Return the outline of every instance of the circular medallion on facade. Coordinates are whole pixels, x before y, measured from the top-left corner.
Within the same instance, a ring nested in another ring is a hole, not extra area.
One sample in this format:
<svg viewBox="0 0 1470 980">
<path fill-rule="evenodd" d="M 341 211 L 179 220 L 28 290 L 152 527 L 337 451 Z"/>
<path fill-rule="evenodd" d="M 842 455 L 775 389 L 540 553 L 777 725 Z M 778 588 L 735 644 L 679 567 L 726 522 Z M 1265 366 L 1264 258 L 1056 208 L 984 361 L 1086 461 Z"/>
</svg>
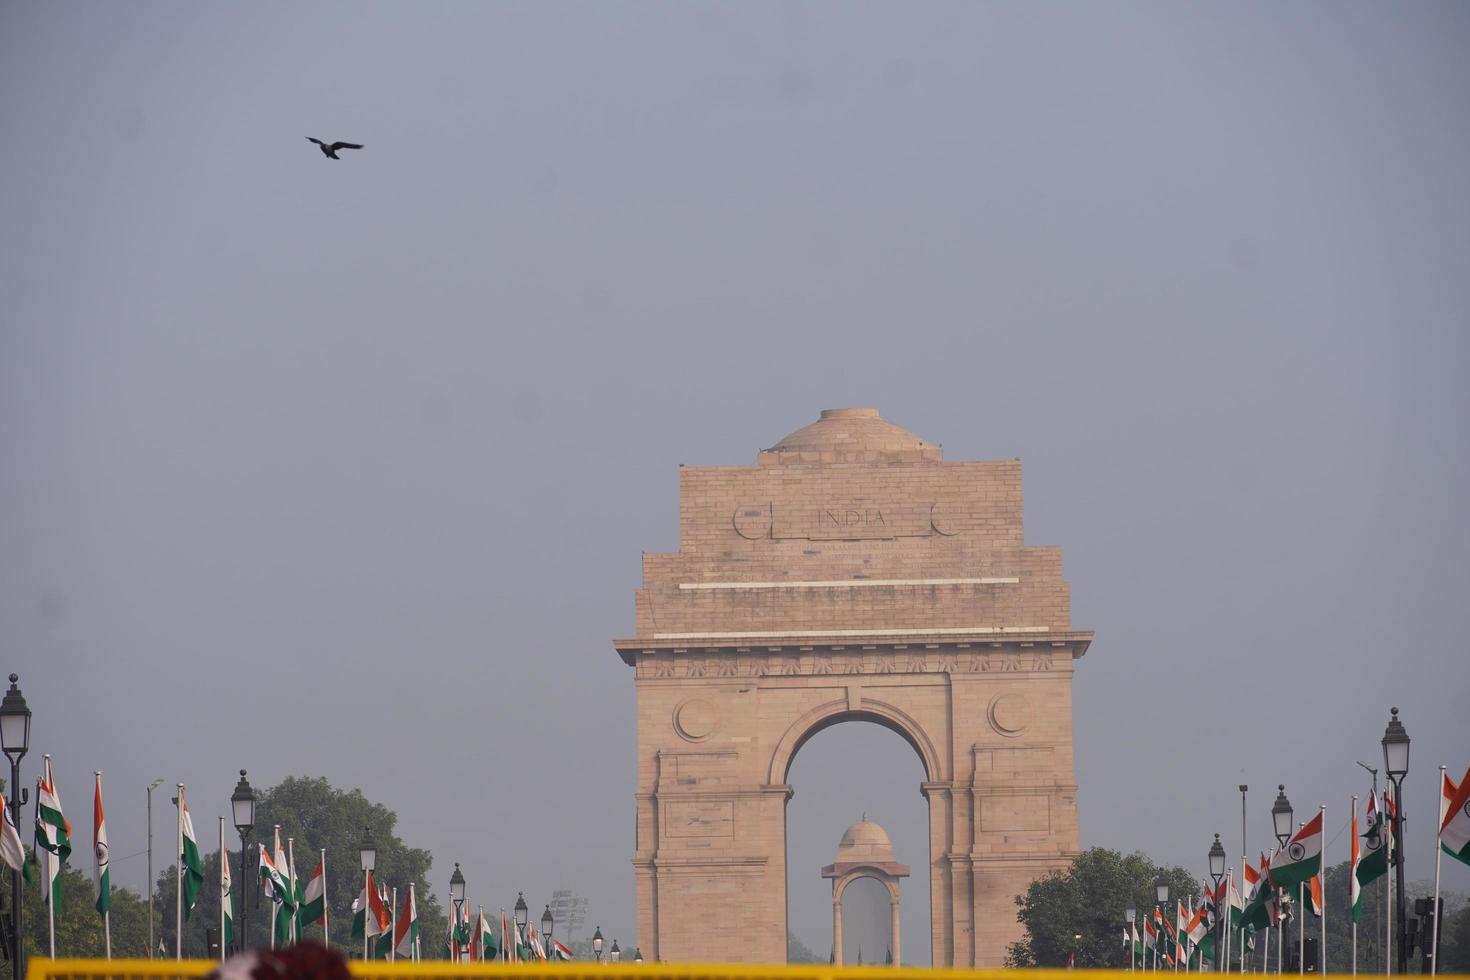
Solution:
<svg viewBox="0 0 1470 980">
<path fill-rule="evenodd" d="M 995 697 L 990 702 L 987 714 L 990 725 L 998 734 L 1008 737 L 1018 736 L 1026 729 L 1030 711 L 1029 701 L 1023 694 L 1003 694 Z"/>
<path fill-rule="evenodd" d="M 741 504 L 735 509 L 732 520 L 734 528 L 740 536 L 752 540 L 756 540 L 770 537 L 772 525 L 772 504 L 768 503 Z"/>
<path fill-rule="evenodd" d="M 941 503 L 933 503 L 930 510 L 930 524 L 934 531 L 943 536 L 951 536 L 958 533 L 958 526 L 956 520 L 955 508 L 951 505 L 947 506 Z"/>
<path fill-rule="evenodd" d="M 696 698 L 682 702 L 675 710 L 673 716 L 673 727 L 678 735 L 688 741 L 695 742 L 706 740 L 713 732 L 717 723 L 715 709 L 708 701 Z"/>
</svg>

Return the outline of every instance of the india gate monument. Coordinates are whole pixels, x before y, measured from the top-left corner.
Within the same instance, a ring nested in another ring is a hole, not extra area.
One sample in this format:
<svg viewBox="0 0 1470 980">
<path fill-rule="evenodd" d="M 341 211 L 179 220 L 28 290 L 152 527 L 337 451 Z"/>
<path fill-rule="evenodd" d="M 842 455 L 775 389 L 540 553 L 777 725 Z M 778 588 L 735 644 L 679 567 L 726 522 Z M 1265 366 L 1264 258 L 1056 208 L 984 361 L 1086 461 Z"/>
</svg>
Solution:
<svg viewBox="0 0 1470 980">
<path fill-rule="evenodd" d="M 1002 966 L 1007 945 L 1021 936 L 1013 899 L 1038 876 L 1066 865 L 1078 851 L 1071 687 L 1074 665 L 1087 650 L 1093 634 L 1072 629 L 1059 548 L 1025 546 L 1020 461 L 945 462 L 940 447 L 881 418 L 874 409 L 833 409 L 758 454 L 753 466 L 681 467 L 678 552 L 644 555 L 634 637 L 615 641 L 619 655 L 636 673 L 638 767 L 634 856 L 639 944 L 650 960 L 785 962 L 787 938 L 786 806 L 793 793 L 786 776 L 803 743 L 827 726 L 857 720 L 882 724 L 905 739 L 921 759 L 929 814 L 930 950 L 935 966 Z"/>
</svg>

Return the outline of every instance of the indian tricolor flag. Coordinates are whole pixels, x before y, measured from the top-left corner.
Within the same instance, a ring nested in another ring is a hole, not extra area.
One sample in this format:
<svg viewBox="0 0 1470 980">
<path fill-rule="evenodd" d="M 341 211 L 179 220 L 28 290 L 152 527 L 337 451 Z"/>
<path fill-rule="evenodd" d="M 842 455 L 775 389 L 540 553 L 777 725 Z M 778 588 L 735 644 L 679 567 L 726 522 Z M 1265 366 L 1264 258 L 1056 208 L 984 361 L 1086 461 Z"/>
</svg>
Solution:
<svg viewBox="0 0 1470 980">
<path fill-rule="evenodd" d="M 1307 882 L 1321 871 L 1323 838 L 1322 814 L 1319 810 L 1290 840 L 1272 859 L 1270 867 L 1270 877 L 1272 885 L 1278 888 L 1286 888 Z"/>
<path fill-rule="evenodd" d="M 1370 794 L 1366 809 L 1366 824 L 1362 838 L 1363 850 L 1353 879 L 1361 886 L 1366 886 L 1388 871 L 1389 828 L 1385 820 L 1377 796 Z"/>
<path fill-rule="evenodd" d="M 0 806 L 0 811 L 3 811 L 3 822 L 0 822 L 0 859 L 15 872 L 22 873 L 28 883 L 32 882 L 30 865 L 21 839 L 9 806 Z"/>
<path fill-rule="evenodd" d="M 1466 864 L 1470 864 L 1470 770 L 1467 771 L 1454 796 L 1446 806 L 1446 811 L 1440 827 L 1439 836 L 1441 848 L 1449 855 Z"/>
<path fill-rule="evenodd" d="M 1354 807 L 1350 822 L 1350 865 L 1349 874 L 1351 918 L 1352 922 L 1357 923 L 1361 921 L 1362 911 L 1362 887 L 1358 879 L 1358 870 L 1361 858 L 1361 850 L 1358 832 L 1358 825 L 1356 811 L 1356 801 L 1354 801 Z"/>
<path fill-rule="evenodd" d="M 231 877 L 228 851 L 222 846 L 220 850 L 220 887 L 222 946 L 226 949 L 233 945 L 234 938 L 233 925 L 234 915 Z"/>
<path fill-rule="evenodd" d="M 299 925 L 301 929 L 319 922 L 325 924 L 326 912 L 324 899 L 325 885 L 324 859 L 319 862 L 305 886 L 299 917 Z"/>
<path fill-rule="evenodd" d="M 179 793 L 180 821 L 182 849 L 181 858 L 183 893 L 183 915 L 186 921 L 196 903 L 198 894 L 204 880 L 203 864 L 189 809 L 185 799 L 184 790 L 180 786 Z"/>
<path fill-rule="evenodd" d="M 259 876 L 263 881 L 268 893 L 276 902 L 280 900 L 275 896 L 289 895 L 289 888 L 285 877 L 272 859 L 266 846 L 262 843 L 258 845 L 258 862 Z"/>
<path fill-rule="evenodd" d="M 59 879 L 61 868 L 71 854 L 71 828 L 63 813 L 56 790 L 49 754 L 43 757 L 43 774 L 38 778 L 35 822 L 36 830 L 35 841 L 37 848 L 46 851 L 50 856 L 46 862 L 46 871 L 42 885 L 44 901 L 51 902 L 54 897 L 58 904 L 52 908 L 59 908 Z"/>
<path fill-rule="evenodd" d="M 101 785 L 101 771 L 95 773 L 94 806 L 94 881 L 96 893 L 96 909 L 99 915 L 106 919 L 110 906 L 110 880 L 109 853 Z"/>
<path fill-rule="evenodd" d="M 398 955 L 413 957 L 417 951 L 418 931 L 417 912 L 414 883 L 409 883 L 405 900 L 395 925 L 394 948 Z"/>
</svg>

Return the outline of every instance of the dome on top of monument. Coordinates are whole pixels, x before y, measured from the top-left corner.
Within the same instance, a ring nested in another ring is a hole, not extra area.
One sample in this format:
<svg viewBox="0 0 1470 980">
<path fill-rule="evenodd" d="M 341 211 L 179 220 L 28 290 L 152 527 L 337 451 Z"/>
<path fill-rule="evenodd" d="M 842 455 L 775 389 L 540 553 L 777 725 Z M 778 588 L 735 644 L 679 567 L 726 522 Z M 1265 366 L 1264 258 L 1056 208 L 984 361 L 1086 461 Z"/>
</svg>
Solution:
<svg viewBox="0 0 1470 980">
<path fill-rule="evenodd" d="M 818 420 L 788 435 L 763 453 L 793 455 L 800 459 L 825 462 L 873 461 L 892 458 L 941 459 L 941 448 L 924 440 L 915 434 L 881 418 L 876 408 L 836 408 L 822 410 Z"/>
<path fill-rule="evenodd" d="M 878 825 L 868 820 L 865 813 L 860 821 L 850 826 L 843 835 L 838 848 L 836 859 L 837 863 L 852 862 L 884 863 L 895 861 L 893 848 L 887 833 Z"/>
</svg>

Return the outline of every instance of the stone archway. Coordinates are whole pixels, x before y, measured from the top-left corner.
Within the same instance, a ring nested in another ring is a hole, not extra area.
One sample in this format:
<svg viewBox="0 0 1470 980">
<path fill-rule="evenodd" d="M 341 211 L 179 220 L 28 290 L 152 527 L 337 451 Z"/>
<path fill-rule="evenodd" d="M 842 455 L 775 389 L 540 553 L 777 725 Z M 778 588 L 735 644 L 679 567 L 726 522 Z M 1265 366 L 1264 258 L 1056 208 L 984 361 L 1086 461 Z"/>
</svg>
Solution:
<svg viewBox="0 0 1470 980">
<path fill-rule="evenodd" d="M 680 467 L 680 551 L 645 555 L 634 637 L 614 645 L 636 671 L 638 774 L 635 856 L 639 942 L 646 956 L 659 960 L 784 962 L 786 935 L 785 807 L 790 760 L 812 734 L 846 719 L 870 720 L 899 732 L 921 757 L 929 806 L 931 954 L 935 966 L 1000 966 L 1006 945 L 1019 936 L 1012 900 L 1035 877 L 1067 863 L 1078 848 L 1071 720 L 1072 663 L 1086 652 L 1092 634 L 1072 630 L 1059 550 L 1023 545 L 1019 461 L 945 463 L 937 447 L 863 409 L 838 409 L 760 453 L 755 467 Z"/>
</svg>

